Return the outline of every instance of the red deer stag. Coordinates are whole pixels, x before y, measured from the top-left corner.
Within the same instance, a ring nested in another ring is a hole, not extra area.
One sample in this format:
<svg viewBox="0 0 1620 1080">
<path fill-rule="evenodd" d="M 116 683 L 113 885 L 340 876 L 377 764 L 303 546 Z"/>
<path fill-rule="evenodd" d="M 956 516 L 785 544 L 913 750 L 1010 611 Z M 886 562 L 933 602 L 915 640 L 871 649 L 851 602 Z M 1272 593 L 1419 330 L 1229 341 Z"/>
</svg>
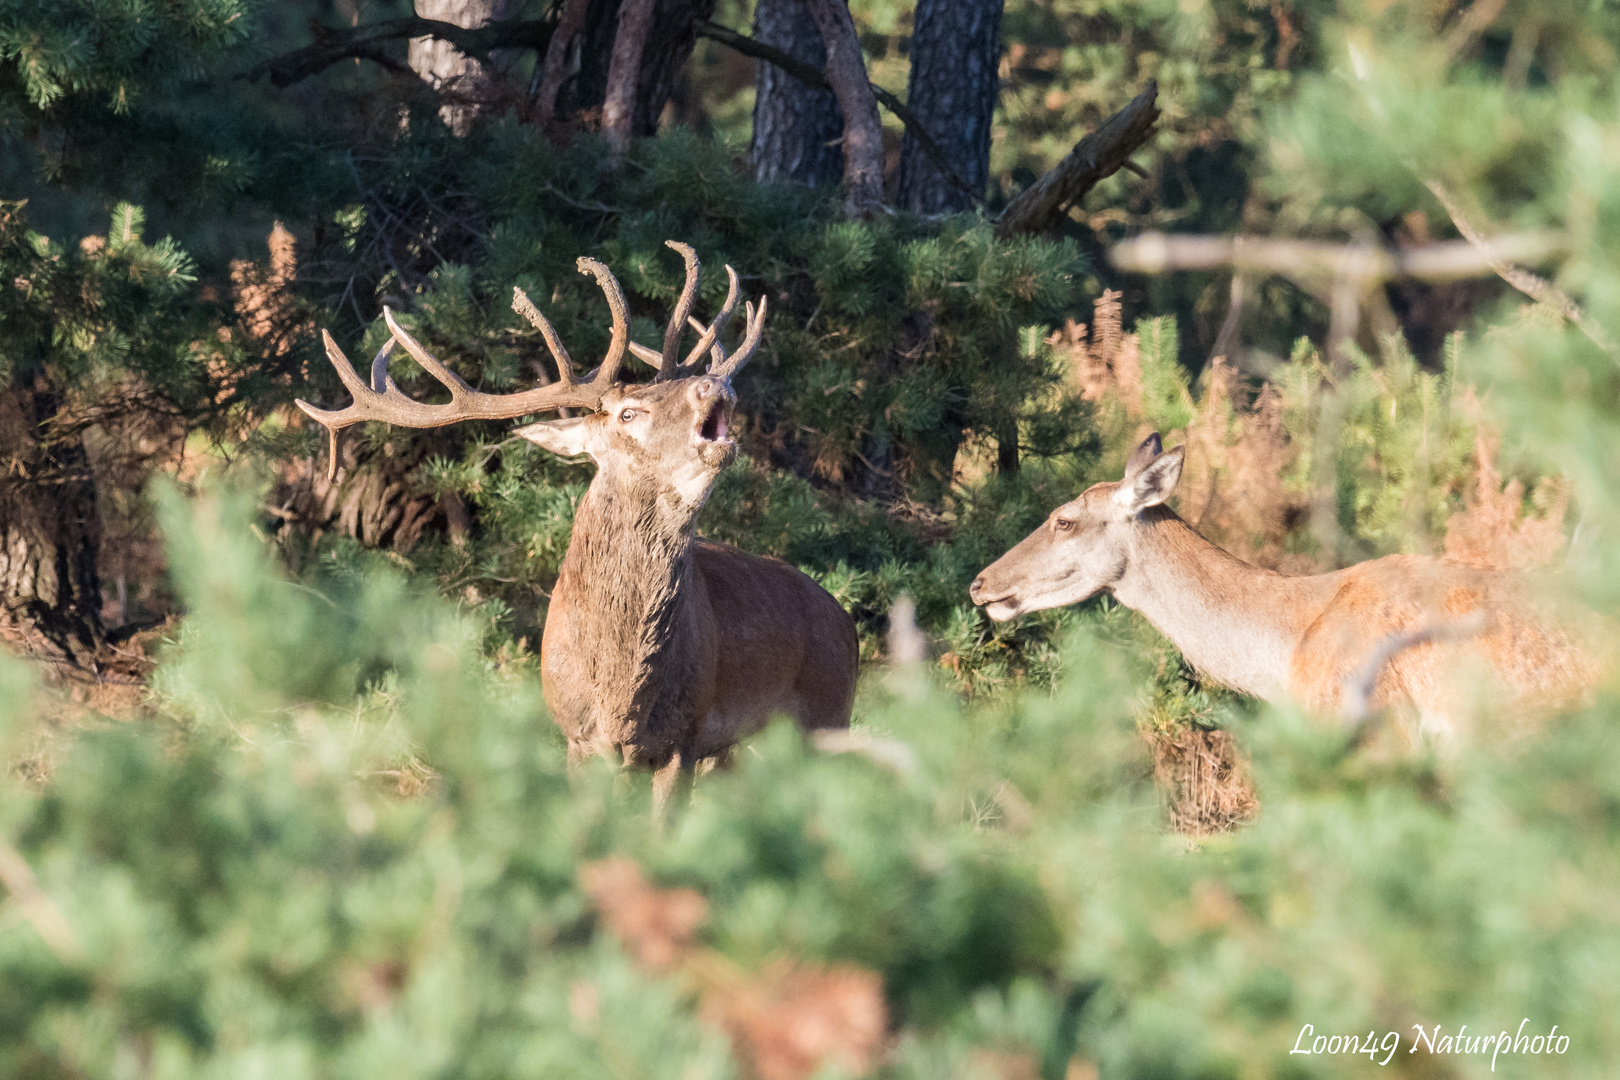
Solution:
<svg viewBox="0 0 1620 1080">
<path fill-rule="evenodd" d="M 730 428 L 736 399 L 729 380 L 754 356 L 763 332 L 766 304 L 745 304 L 746 332 L 736 351 L 728 356 L 721 339 L 738 299 L 738 275 L 727 265 L 730 295 L 707 327 L 691 317 L 701 269 L 692 248 L 670 241 L 685 260 L 686 280 L 659 351 L 630 342 L 625 298 L 614 276 L 597 260 L 579 258 L 580 272 L 595 275 L 612 313 L 612 340 L 598 369 L 583 382 L 551 324 L 517 288 L 512 306 L 539 330 L 558 366 L 557 383 L 501 396 L 478 392 L 429 354 L 384 311 L 393 338 L 373 363 L 371 386 L 363 381 L 327 334 L 326 353 L 355 401 L 347 409 L 328 411 L 296 403 L 331 433 L 335 466 L 337 432 L 370 419 L 420 429 L 471 419 L 506 419 L 568 407 L 587 414 L 518 427 L 515 433 L 563 457 L 589 455 L 598 473 L 577 508 L 572 536 L 545 618 L 541 660 L 543 695 L 566 738 L 573 763 L 600 752 L 655 771 L 655 793 L 662 802 L 680 772 L 719 755 L 781 711 L 809 730 L 848 727 L 857 672 L 857 638 L 851 618 L 831 596 L 793 566 L 695 537 L 695 522 L 719 472 L 736 454 Z M 424 404 L 403 394 L 385 371 L 387 355 L 395 340 L 450 392 L 447 404 Z M 628 350 L 657 370 L 650 384 L 621 384 L 618 371 Z M 678 354 L 688 322 L 699 336 L 683 362 Z M 712 357 L 706 374 L 698 366 L 705 353 Z"/>
<path fill-rule="evenodd" d="M 1147 618 L 1204 675 L 1235 690 L 1275 701 L 1290 697 L 1322 712 L 1398 706 L 1417 712 L 1422 733 L 1447 734 L 1469 709 L 1468 690 L 1457 676 L 1488 674 L 1509 703 L 1537 708 L 1577 699 L 1600 673 L 1594 654 L 1577 643 L 1565 625 L 1547 616 L 1528 578 L 1511 572 L 1483 569 L 1436 557 L 1393 555 L 1317 576 L 1287 576 L 1248 565 L 1207 540 L 1164 504 L 1183 471 L 1183 447 L 1164 452 L 1157 432 L 1135 449 L 1120 482 L 1096 484 L 1051 514 L 1043 525 L 982 572 L 970 587 L 970 597 L 997 621 L 1078 602 L 1104 591 Z"/>
</svg>

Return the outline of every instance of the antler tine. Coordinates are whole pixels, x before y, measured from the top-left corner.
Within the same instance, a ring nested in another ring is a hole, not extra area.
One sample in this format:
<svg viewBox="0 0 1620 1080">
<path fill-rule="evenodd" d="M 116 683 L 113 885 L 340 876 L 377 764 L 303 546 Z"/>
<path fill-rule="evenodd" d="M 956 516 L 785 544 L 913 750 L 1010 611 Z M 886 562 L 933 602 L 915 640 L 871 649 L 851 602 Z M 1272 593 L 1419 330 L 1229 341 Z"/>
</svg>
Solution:
<svg viewBox="0 0 1620 1080">
<path fill-rule="evenodd" d="M 733 313 L 739 294 L 739 280 L 735 271 L 728 263 L 725 267 L 729 281 L 727 299 L 713 321 L 706 329 L 699 325 L 700 339 L 688 354 L 682 368 L 695 369 L 704 352 L 711 350 L 719 341 L 720 335 L 728 324 Z M 723 349 L 718 359 L 723 359 Z"/>
<path fill-rule="evenodd" d="M 656 381 L 665 381 L 677 376 L 680 365 L 677 359 L 681 337 L 693 307 L 700 279 L 701 265 L 693 248 L 685 243 L 669 240 L 665 245 L 682 255 L 685 266 L 685 280 L 682 292 L 667 327 Z"/>
<path fill-rule="evenodd" d="M 448 389 L 454 402 L 469 394 L 476 393 L 471 386 L 429 353 L 407 332 L 396 322 L 392 309 L 384 305 L 383 311 L 384 319 L 392 334 L 419 365 Z"/>
<path fill-rule="evenodd" d="M 323 410 L 299 399 L 294 404 L 328 431 L 330 440 L 329 480 L 337 478 L 339 434 L 344 428 L 372 420 L 409 428 L 435 428 L 467 420 L 502 420 L 565 407 L 597 409 L 614 380 L 628 334 L 623 298 L 612 278 L 600 264 L 595 264 L 614 312 L 614 343 L 596 376 L 583 385 L 571 380 L 512 394 L 491 394 L 477 391 L 435 358 L 399 326 L 389 308 L 383 314 L 393 336 L 373 360 L 371 386 L 362 379 L 328 333 L 322 331 L 327 356 L 354 402 L 340 410 Z M 386 372 L 387 359 L 395 341 L 452 393 L 450 403 L 426 404 L 404 394 Z M 560 370 L 571 374 L 571 363 L 562 352 Z"/>
<path fill-rule="evenodd" d="M 512 307 L 515 312 L 521 315 L 540 332 L 557 365 L 560 382 L 566 385 L 575 385 L 576 379 L 570 355 L 559 339 L 554 327 L 538 309 L 522 289 L 514 285 Z"/>
<path fill-rule="evenodd" d="M 723 363 L 725 358 L 724 350 L 717 338 L 710 346 L 711 360 L 711 367 L 715 364 Z M 689 326 L 701 335 L 708 332 L 708 328 L 693 316 L 688 321 Z M 695 364 L 690 366 L 695 367 Z"/>
<path fill-rule="evenodd" d="M 581 257 L 576 261 L 580 272 L 594 275 L 606 297 L 612 317 L 612 337 L 607 354 L 604 358 L 591 385 L 596 387 L 599 383 L 603 390 L 615 380 L 628 346 L 629 337 L 627 305 L 620 285 L 605 265 L 592 258 Z"/>
<path fill-rule="evenodd" d="M 347 419 L 343 414 L 349 410 L 337 411 L 321 410 L 298 398 L 294 404 L 326 429 L 329 437 L 329 456 L 328 481 L 335 481 L 338 467 L 339 431 L 351 424 L 361 422 L 357 419 Z M 327 331 L 322 329 L 322 337 L 327 357 L 345 386 L 358 401 L 361 393 L 371 392 L 355 371 L 351 363 Z M 379 377 L 378 368 L 382 367 L 381 378 L 386 388 L 386 358 L 392 350 L 392 336 L 373 362 L 372 376 L 375 382 Z"/>
<path fill-rule="evenodd" d="M 757 310 L 751 303 L 745 302 L 745 315 L 746 335 L 738 350 L 727 359 L 711 364 L 709 374 L 728 380 L 735 376 L 751 359 L 758 347 L 762 338 L 768 299 L 762 294 Z"/>
</svg>

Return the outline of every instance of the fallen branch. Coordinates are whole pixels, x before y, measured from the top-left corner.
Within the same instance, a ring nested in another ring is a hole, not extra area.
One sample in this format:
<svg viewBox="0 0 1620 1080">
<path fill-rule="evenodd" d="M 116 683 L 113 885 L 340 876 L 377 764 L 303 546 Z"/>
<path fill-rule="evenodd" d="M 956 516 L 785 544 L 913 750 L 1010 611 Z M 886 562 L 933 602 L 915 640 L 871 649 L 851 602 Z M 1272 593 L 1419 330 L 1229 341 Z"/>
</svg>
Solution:
<svg viewBox="0 0 1620 1080">
<path fill-rule="evenodd" d="M 1432 282 L 1462 280 L 1495 272 L 1499 258 L 1539 262 L 1568 250 L 1569 238 L 1546 232 L 1509 234 L 1489 240 L 1487 250 L 1470 241 L 1452 241 L 1408 248 L 1243 236 L 1173 235 L 1150 232 L 1115 245 L 1109 255 L 1115 266 L 1128 272 L 1151 274 L 1178 271 L 1230 268 L 1242 272 L 1273 273 L 1291 277 L 1322 277 L 1370 282 L 1406 276 Z"/>
<path fill-rule="evenodd" d="M 1068 156 L 1013 200 L 996 221 L 997 237 L 1042 233 L 1053 227 L 1064 214 L 1098 183 L 1129 164 L 1129 158 L 1154 134 L 1160 113 L 1156 105 L 1157 83 L 1152 79 L 1137 97 L 1076 144 Z"/>
</svg>

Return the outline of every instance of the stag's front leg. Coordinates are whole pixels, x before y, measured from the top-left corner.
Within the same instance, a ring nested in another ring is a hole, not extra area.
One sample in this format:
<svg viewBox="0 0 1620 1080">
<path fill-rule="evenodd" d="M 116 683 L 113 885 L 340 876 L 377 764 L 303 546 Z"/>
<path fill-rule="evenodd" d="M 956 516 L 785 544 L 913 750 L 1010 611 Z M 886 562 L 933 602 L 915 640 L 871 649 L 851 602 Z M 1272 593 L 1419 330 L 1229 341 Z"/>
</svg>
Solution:
<svg viewBox="0 0 1620 1080">
<path fill-rule="evenodd" d="M 654 816 L 660 820 L 668 820 L 672 808 L 683 808 L 690 800 L 696 762 L 692 754 L 674 753 L 666 764 L 655 770 L 653 777 Z"/>
</svg>

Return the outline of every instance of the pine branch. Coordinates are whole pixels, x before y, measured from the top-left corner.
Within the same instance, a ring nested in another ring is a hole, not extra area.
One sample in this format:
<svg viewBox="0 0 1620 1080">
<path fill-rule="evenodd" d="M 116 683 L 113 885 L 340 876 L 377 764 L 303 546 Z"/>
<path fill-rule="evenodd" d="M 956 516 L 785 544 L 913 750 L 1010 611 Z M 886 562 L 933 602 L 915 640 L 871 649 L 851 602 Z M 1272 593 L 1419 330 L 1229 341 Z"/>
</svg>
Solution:
<svg viewBox="0 0 1620 1080">
<path fill-rule="evenodd" d="M 317 28 L 317 40 L 309 46 L 262 62 L 239 76 L 251 81 L 267 74 L 273 85 L 283 88 L 312 76 L 345 59 L 367 59 L 397 71 L 410 71 L 408 66 L 389 56 L 383 47 L 386 42 L 402 39 L 429 37 L 448 42 L 465 55 L 488 63 L 490 50 L 530 47 L 543 53 L 549 43 L 555 24 L 545 20 L 505 21 L 471 29 L 436 20 L 412 17 L 345 29 Z"/>
<path fill-rule="evenodd" d="M 1160 113 L 1155 103 L 1157 92 L 1156 80 L 1151 80 L 1135 99 L 1075 145 L 1072 152 L 1008 205 L 995 224 L 997 237 L 1040 233 L 1049 229 L 1095 185 L 1123 167 L 1129 167 L 1129 157 L 1153 135 Z"/>
</svg>

